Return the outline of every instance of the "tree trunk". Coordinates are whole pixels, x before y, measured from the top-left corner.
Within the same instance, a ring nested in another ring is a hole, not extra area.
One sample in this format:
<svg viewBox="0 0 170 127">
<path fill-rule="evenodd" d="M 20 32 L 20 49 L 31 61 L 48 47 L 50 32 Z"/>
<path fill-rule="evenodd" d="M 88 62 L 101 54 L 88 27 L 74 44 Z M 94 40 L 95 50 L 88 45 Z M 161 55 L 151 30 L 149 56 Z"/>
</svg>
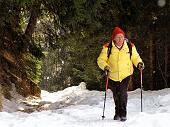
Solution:
<svg viewBox="0 0 170 127">
<path fill-rule="evenodd" d="M 35 0 L 33 4 L 31 9 L 31 13 L 30 17 L 29 22 L 25 31 L 25 34 L 24 34 L 28 42 L 29 41 L 30 41 L 31 38 L 35 28 L 39 14 L 40 14 L 40 10 L 41 2 L 39 0 Z"/>
<path fill-rule="evenodd" d="M 153 38 L 151 37 L 149 45 L 150 49 L 149 50 L 149 59 L 150 73 L 150 87 L 149 85 L 150 88 L 149 89 L 153 90 L 154 82 L 154 80 L 155 71 L 154 64 L 155 59 L 154 55 L 155 57 L 154 50 Z"/>
<path fill-rule="evenodd" d="M 1 22 L 0 26 L 0 78 L 0 84 L 2 87 L 2 92 L 5 98 L 10 99 L 11 99 L 12 95 L 11 97 L 10 91 L 12 91 L 12 88 L 13 84 L 16 88 L 16 91 L 23 96 L 27 97 L 27 96 L 31 95 L 36 96 L 40 96 L 40 89 L 37 84 L 32 81 L 27 75 L 25 67 L 26 61 L 24 61 L 23 54 L 26 50 L 22 50 L 26 47 L 28 48 L 31 44 L 30 41 L 36 25 L 37 19 L 40 13 L 40 9 L 41 3 L 39 0 L 35 0 L 32 6 L 30 13 L 30 17 L 28 25 L 23 36 L 23 37 L 20 38 L 21 34 L 21 29 L 19 25 L 20 21 L 19 17 L 20 11 L 20 6 L 15 3 L 16 4 L 10 4 L 11 7 L 8 8 L 13 8 L 14 14 L 11 15 L 10 11 L 5 11 L 6 15 L 4 15 L 4 19 L 8 17 L 9 15 L 9 20 L 7 21 L 0 21 L 4 23 L 2 24 Z M 5 3 L 7 5 L 3 7 L 5 8 L 9 4 Z"/>
<path fill-rule="evenodd" d="M 168 68 L 168 46 L 169 45 L 165 44 L 165 77 L 167 80 L 168 75 L 167 77 L 168 72 L 167 74 L 168 70 L 167 72 Z"/>
</svg>

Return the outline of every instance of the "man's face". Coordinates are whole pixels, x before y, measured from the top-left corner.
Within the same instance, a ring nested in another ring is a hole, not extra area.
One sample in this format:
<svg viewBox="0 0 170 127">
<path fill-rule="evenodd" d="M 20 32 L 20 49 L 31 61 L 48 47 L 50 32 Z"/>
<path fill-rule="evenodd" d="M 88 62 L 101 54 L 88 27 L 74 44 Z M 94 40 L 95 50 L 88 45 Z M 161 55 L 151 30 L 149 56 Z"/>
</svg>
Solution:
<svg viewBox="0 0 170 127">
<path fill-rule="evenodd" d="M 116 35 L 114 39 L 115 40 L 117 45 L 120 46 L 122 46 L 124 41 L 124 35 L 121 33 L 120 33 Z"/>
</svg>

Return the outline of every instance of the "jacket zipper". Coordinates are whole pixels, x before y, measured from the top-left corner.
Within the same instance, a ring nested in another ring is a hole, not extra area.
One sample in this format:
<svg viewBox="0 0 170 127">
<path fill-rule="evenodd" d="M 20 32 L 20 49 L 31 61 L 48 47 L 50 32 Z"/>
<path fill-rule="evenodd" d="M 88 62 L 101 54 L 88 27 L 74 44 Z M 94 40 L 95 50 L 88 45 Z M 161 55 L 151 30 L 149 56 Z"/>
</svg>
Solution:
<svg viewBox="0 0 170 127">
<path fill-rule="evenodd" d="M 118 58 L 117 62 L 118 70 L 118 80 L 120 80 L 119 75 L 120 75 L 119 72 L 120 74 L 119 69 L 119 65 L 120 55 L 120 51 L 118 51 Z"/>
</svg>

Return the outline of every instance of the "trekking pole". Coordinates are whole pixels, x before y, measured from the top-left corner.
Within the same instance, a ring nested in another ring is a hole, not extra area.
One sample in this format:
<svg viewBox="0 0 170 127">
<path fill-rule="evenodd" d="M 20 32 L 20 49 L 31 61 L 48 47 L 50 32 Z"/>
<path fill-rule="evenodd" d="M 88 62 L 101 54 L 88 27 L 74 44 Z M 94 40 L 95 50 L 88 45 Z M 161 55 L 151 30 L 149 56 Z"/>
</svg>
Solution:
<svg viewBox="0 0 170 127">
<path fill-rule="evenodd" d="M 142 69 L 140 69 L 140 79 L 141 91 L 141 113 L 143 111 L 142 102 L 142 92 L 143 87 L 142 83 L 143 85 L 142 78 Z"/>
<path fill-rule="evenodd" d="M 108 71 L 105 72 L 106 78 L 106 86 L 105 95 L 104 102 L 103 113 L 102 118 L 104 121 L 105 115 L 104 116 L 105 109 L 106 98 L 108 86 Z"/>
</svg>

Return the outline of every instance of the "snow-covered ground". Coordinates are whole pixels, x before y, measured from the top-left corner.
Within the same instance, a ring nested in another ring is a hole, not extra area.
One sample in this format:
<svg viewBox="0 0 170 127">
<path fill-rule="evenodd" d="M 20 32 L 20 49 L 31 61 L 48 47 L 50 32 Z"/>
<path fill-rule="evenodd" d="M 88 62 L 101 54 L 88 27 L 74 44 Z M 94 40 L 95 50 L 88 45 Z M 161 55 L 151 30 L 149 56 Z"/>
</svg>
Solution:
<svg viewBox="0 0 170 127">
<path fill-rule="evenodd" d="M 37 103 L 41 106 L 35 108 L 38 109 L 34 112 L 26 113 L 20 111 L 24 110 L 27 106 L 23 103 L 19 103 L 23 98 L 17 95 L 14 95 L 15 99 L 18 99 L 18 103 L 12 101 L 4 100 L 3 107 L 3 112 L 0 113 L 0 127 L 168 127 L 169 122 L 170 118 L 170 89 L 166 89 L 157 91 L 143 91 L 143 112 L 140 112 L 140 89 L 130 92 L 128 92 L 129 97 L 127 110 L 128 112 L 128 120 L 124 122 L 116 121 L 113 120 L 114 112 L 114 104 L 112 96 L 112 93 L 109 89 L 107 93 L 106 107 L 105 114 L 106 118 L 102 121 L 103 104 L 104 96 L 104 92 L 94 91 L 90 91 L 86 90 L 84 83 L 82 83 L 78 86 L 70 87 L 62 91 L 51 93 L 42 90 L 42 99 L 37 100 L 37 99 L 29 101 L 31 106 L 31 102 L 35 104 Z"/>
</svg>

